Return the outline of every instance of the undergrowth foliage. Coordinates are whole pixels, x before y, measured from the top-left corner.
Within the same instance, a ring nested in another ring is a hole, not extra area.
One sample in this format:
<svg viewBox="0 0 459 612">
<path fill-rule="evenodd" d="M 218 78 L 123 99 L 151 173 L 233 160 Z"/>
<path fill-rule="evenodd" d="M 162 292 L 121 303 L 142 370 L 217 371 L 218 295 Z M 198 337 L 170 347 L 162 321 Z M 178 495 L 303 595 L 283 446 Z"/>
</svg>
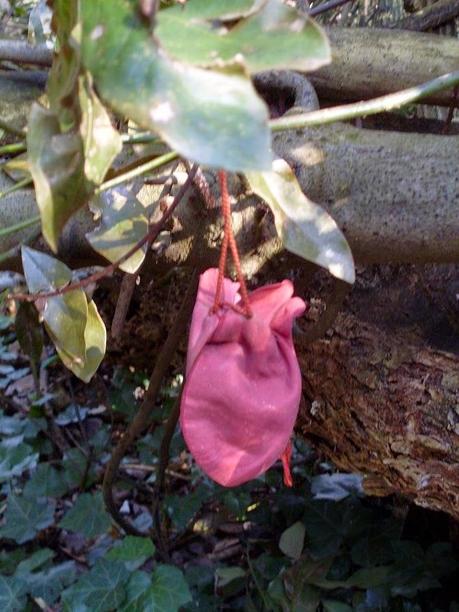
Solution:
<svg viewBox="0 0 459 612">
<path fill-rule="evenodd" d="M 11 611 L 31 609 L 94 610 L 214 611 L 219 609 L 288 611 L 320 609 L 335 612 L 350 610 L 458 610 L 459 603 L 452 603 L 459 563 L 450 543 L 438 540 L 439 531 L 421 535 L 417 540 L 407 539 L 403 507 L 398 502 L 371 502 L 363 496 L 360 477 L 335 473 L 330 465 L 318 464 L 314 453 L 297 439 L 293 459 L 294 489 L 283 487 L 281 462 L 260 479 L 232 490 L 212 483 L 195 468 L 178 431 L 173 435 L 167 487 L 159 519 L 171 546 L 167 563 L 150 539 L 151 515 L 149 511 L 158 467 L 158 456 L 166 420 L 175 403 L 181 382 L 180 376 L 164 386 L 149 428 L 125 457 L 116 486 L 122 512 L 129 513 L 145 537 L 124 535 L 114 525 L 103 504 L 100 483 L 111 444 L 133 417 L 137 400 L 145 392 L 146 376 L 128 369 L 105 369 L 99 384 L 91 391 L 67 376 L 48 343 L 41 366 L 51 382 L 46 396 L 35 396 L 30 366 L 17 344 L 13 316 L 0 318 L 0 387 L 2 391 L 0 423 L 0 474 L 2 505 L 0 569 L 0 609 Z"/>
</svg>

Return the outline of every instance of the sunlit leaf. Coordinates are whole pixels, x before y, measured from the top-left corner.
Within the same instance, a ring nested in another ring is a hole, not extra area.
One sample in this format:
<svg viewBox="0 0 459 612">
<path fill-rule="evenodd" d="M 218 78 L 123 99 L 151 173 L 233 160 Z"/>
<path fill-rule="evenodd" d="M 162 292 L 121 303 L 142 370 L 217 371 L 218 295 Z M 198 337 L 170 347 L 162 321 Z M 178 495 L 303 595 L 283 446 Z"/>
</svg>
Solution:
<svg viewBox="0 0 459 612">
<path fill-rule="evenodd" d="M 84 332 L 85 354 L 83 362 L 78 359 L 74 359 L 66 350 L 65 348 L 56 343 L 56 349 L 63 363 L 79 378 L 85 382 L 89 382 L 98 368 L 105 354 L 106 344 L 106 330 L 105 325 L 97 309 L 96 302 L 92 301 L 87 304 L 88 309 L 85 329 Z"/>
<path fill-rule="evenodd" d="M 344 236 L 333 219 L 323 208 L 309 200 L 302 191 L 292 170 L 284 160 L 279 159 L 274 161 L 271 172 L 251 172 L 246 175 L 252 188 L 257 195 L 264 199 L 273 211 L 277 231 L 287 250 L 305 259 L 326 268 L 333 276 L 352 284 L 355 280 L 354 262 L 350 248 Z"/>
<path fill-rule="evenodd" d="M 331 56 L 329 44 L 324 33 L 314 22 L 279 0 L 269 0 L 258 3 L 250 16 L 225 31 L 214 25 L 213 20 L 219 16 L 216 9 L 211 10 L 201 2 L 190 1 L 183 7 L 175 6 L 160 12 L 158 16 L 158 24 L 155 32 L 164 48 L 175 58 L 185 62 L 200 65 L 211 65 L 219 61 L 227 62 L 236 59 L 243 62 L 251 73 L 272 69 L 292 69 L 304 71 L 312 71 L 330 62 Z M 219 7 L 223 15 L 229 8 L 227 3 L 206 3 L 214 7 Z"/>
<path fill-rule="evenodd" d="M 267 123 L 268 115 L 266 106 L 258 96 L 248 77 L 240 66 L 233 65 L 220 70 L 205 70 L 173 61 L 159 49 L 146 24 L 140 18 L 136 0 L 82 0 L 83 31 L 81 40 L 83 60 L 103 98 L 117 111 L 125 115 L 141 126 L 152 129 L 160 134 L 168 144 L 185 157 L 207 165 L 227 168 L 228 170 L 265 169 L 270 166 L 270 135 Z"/>
<path fill-rule="evenodd" d="M 38 301 L 37 305 L 40 310 L 48 333 L 55 345 L 59 355 L 66 366 L 77 376 L 86 382 L 91 379 L 98 367 L 105 353 L 106 341 L 106 332 L 104 324 L 93 301 L 88 304 L 86 296 L 82 289 L 77 289 L 61 295 Z M 47 254 L 36 251 L 28 247 L 23 247 L 22 254 L 24 272 L 29 290 L 31 293 L 53 291 L 71 282 L 72 278 L 71 270 L 63 263 Z"/>
<path fill-rule="evenodd" d="M 101 204 L 101 211 L 102 217 L 100 226 L 93 231 L 85 235 L 93 248 L 111 262 L 117 261 L 145 236 L 148 230 L 148 219 L 145 208 L 133 193 L 127 190 L 122 189 L 113 189 L 102 193 L 98 199 Z M 138 250 L 120 266 L 120 269 L 128 273 L 136 272 L 144 260 L 147 247 L 146 245 Z"/>
<path fill-rule="evenodd" d="M 57 251 L 58 239 L 61 231 L 68 219 L 86 202 L 96 187 L 103 179 L 114 158 L 121 149 L 121 137 L 112 126 L 107 112 L 98 99 L 93 89 L 90 75 L 81 70 L 79 49 L 70 38 L 70 33 L 79 20 L 79 3 L 74 0 L 57 0 L 53 3 L 54 19 L 60 50 L 54 61 L 47 83 L 47 93 L 49 100 L 49 109 L 37 103 L 33 105 L 29 121 L 27 137 L 29 167 L 35 186 L 37 203 L 41 214 L 43 235 L 53 250 Z"/>
</svg>

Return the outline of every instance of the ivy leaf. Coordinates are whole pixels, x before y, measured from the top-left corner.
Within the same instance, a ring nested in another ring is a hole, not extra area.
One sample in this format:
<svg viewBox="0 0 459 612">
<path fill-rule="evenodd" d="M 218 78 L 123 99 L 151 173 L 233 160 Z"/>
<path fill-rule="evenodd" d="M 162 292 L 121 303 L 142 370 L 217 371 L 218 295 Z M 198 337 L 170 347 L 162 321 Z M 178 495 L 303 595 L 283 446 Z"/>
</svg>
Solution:
<svg viewBox="0 0 459 612">
<path fill-rule="evenodd" d="M 145 574 L 139 571 L 134 572 L 131 577 L 127 586 L 127 600 L 122 608 L 120 612 L 177 612 L 181 607 L 192 600 L 190 591 L 182 572 L 177 567 L 166 565 L 159 565 L 154 569 L 151 579 Z"/>
<path fill-rule="evenodd" d="M 11 439 L 2 441 L 0 445 L 0 482 L 9 481 L 12 477 L 19 476 L 28 469 L 32 469 L 36 464 L 39 456 L 38 453 L 34 453 L 32 448 L 27 444 L 21 442 L 18 444 L 13 445 Z"/>
<path fill-rule="evenodd" d="M 289 557 L 295 560 L 299 559 L 303 550 L 305 535 L 305 528 L 302 522 L 298 521 L 282 532 L 279 542 L 279 547 L 282 552 Z"/>
<path fill-rule="evenodd" d="M 241 20 L 226 31 L 214 24 L 214 20 L 225 17 L 228 9 L 225 3 L 206 3 L 214 6 L 214 10 L 209 13 L 208 7 L 190 0 L 184 7 L 176 5 L 160 12 L 155 33 L 167 52 L 178 60 L 203 66 L 215 65 L 215 62 L 242 61 L 250 73 L 275 69 L 291 69 L 305 72 L 315 70 L 331 61 L 330 46 L 324 33 L 314 22 L 278 0 L 268 0 L 255 6 L 245 19 Z M 216 13 L 219 7 L 221 14 Z"/>
<path fill-rule="evenodd" d="M 19 612 L 24 610 L 26 606 L 26 582 L 20 578 L 14 577 L 7 577 L 0 575 L 0 609 L 4 612 Z"/>
<path fill-rule="evenodd" d="M 241 66 L 233 65 L 217 70 L 205 70 L 173 61 L 158 47 L 147 25 L 139 17 L 137 0 L 82 0 L 83 33 L 81 39 L 82 56 L 86 67 L 92 74 L 100 95 L 118 112 L 123 114 L 141 126 L 154 130 L 172 147 L 185 157 L 206 165 L 221 167 L 235 171 L 246 169 L 265 169 L 270 166 L 271 159 L 267 109 Z"/>
<path fill-rule="evenodd" d="M 130 573 L 123 563 L 102 558 L 98 560 L 90 571 L 82 575 L 77 582 L 65 590 L 62 595 L 65 610 L 76 612 L 83 610 L 91 610 L 91 612 L 107 612 L 120 609 L 126 598 L 125 586 L 129 578 Z"/>
<path fill-rule="evenodd" d="M 93 538 L 107 532 L 112 524 L 109 516 L 105 509 L 101 493 L 89 494 L 91 493 L 84 493 L 79 495 L 73 507 L 68 511 L 60 522 L 59 526 L 64 529 L 79 533 L 88 538 Z"/>
<path fill-rule="evenodd" d="M 65 587 L 74 581 L 76 574 L 76 564 L 72 561 L 69 561 L 53 566 L 43 571 L 31 573 L 27 575 L 27 590 L 34 598 L 41 598 L 49 605 L 53 604 L 58 599 Z"/>
<path fill-rule="evenodd" d="M 105 352 L 106 344 L 106 332 L 104 324 L 93 301 L 88 304 L 86 296 L 83 290 L 77 289 L 67 293 L 38 302 L 47 331 L 54 344 L 63 362 L 73 373 L 84 381 L 89 382 L 100 364 Z M 22 247 L 22 256 L 24 272 L 29 290 L 33 293 L 53 291 L 71 282 L 72 278 L 71 270 L 64 264 L 55 258 L 27 247 Z"/>
<path fill-rule="evenodd" d="M 99 200 L 101 204 L 100 208 L 102 217 L 100 226 L 93 231 L 86 234 L 86 237 L 94 249 L 111 262 L 117 261 L 145 236 L 148 230 L 148 219 L 145 208 L 137 198 L 128 190 L 121 188 L 107 191 L 100 194 Z M 131 274 L 136 272 L 144 260 L 147 249 L 147 244 L 140 248 L 130 258 L 120 265 L 120 269 Z"/>
<path fill-rule="evenodd" d="M 53 558 L 55 554 L 51 549 L 47 548 L 42 548 L 33 553 L 23 561 L 17 566 L 16 575 L 20 575 L 29 574 L 39 568 L 45 564 Z"/>
<path fill-rule="evenodd" d="M 24 495 L 20 496 L 10 493 L 8 498 L 5 524 L 0 529 L 0 537 L 8 538 L 15 540 L 18 544 L 22 544 L 33 539 L 38 532 L 48 527 L 53 523 L 54 519 L 55 502 L 47 499 L 28 498 Z"/>
<path fill-rule="evenodd" d="M 24 488 L 24 494 L 30 497 L 38 497 L 42 496 L 47 497 L 61 497 L 67 493 L 69 488 L 65 480 L 65 474 L 57 470 L 48 463 L 40 463 L 32 475 L 30 479 L 26 484 Z"/>
<path fill-rule="evenodd" d="M 287 163 L 283 159 L 278 159 L 273 162 L 272 171 L 260 173 L 252 172 L 248 173 L 247 177 L 254 192 L 260 197 L 264 199 L 273 211 L 277 232 L 287 250 L 305 259 L 325 268 L 333 275 L 339 279 L 352 284 L 355 280 L 355 271 L 353 257 L 349 246 L 344 236 L 333 219 L 323 208 L 309 200 L 303 193 L 293 172 Z"/>
<path fill-rule="evenodd" d="M 138 569 L 149 558 L 153 556 L 155 552 L 155 548 L 151 540 L 148 538 L 133 536 L 126 536 L 111 549 L 106 556 L 106 559 L 120 561 L 126 564 L 126 567 L 131 571 Z"/>
</svg>

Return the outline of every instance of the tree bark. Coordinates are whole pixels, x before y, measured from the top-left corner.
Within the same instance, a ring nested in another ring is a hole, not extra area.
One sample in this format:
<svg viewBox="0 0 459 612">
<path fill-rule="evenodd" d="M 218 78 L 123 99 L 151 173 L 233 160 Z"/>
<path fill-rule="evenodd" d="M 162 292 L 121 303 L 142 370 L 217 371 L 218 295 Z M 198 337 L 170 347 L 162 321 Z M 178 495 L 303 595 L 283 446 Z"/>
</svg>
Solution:
<svg viewBox="0 0 459 612">
<path fill-rule="evenodd" d="M 444 511 L 459 520 L 459 311 L 455 292 L 459 289 L 459 271 L 457 267 L 426 269 L 415 268 L 403 269 L 386 267 L 364 270 L 344 311 L 339 315 L 331 331 L 322 339 L 307 347 L 299 347 L 299 357 L 303 375 L 305 404 L 298 421 L 298 430 L 322 453 L 342 469 L 363 474 L 365 491 L 373 495 L 402 493 L 421 506 Z M 456 312 L 445 309 L 446 300 L 442 288 L 446 291 L 448 287 L 454 292 L 448 295 Z"/>
</svg>

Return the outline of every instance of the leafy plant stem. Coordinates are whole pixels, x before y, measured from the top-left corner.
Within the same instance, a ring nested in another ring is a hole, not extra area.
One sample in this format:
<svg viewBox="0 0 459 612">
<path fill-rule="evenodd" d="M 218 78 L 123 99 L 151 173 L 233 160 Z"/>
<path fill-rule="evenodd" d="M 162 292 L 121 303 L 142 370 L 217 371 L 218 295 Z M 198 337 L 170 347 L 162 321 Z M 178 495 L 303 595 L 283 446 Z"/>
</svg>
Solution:
<svg viewBox="0 0 459 612">
<path fill-rule="evenodd" d="M 62 295 L 71 291 L 84 288 L 108 276 L 112 275 L 116 269 L 146 243 L 152 243 L 162 230 L 165 224 L 170 218 L 178 205 L 190 187 L 198 167 L 196 163 L 191 170 L 187 179 L 175 197 L 174 200 L 157 223 L 151 225 L 150 230 L 127 252 L 119 259 L 101 270 L 77 282 L 66 285 L 52 292 L 31 294 L 19 293 L 13 294 L 8 297 L 11 299 L 15 299 L 19 301 L 35 301 L 38 299 L 45 299 Z"/>
<path fill-rule="evenodd" d="M 178 345 L 187 327 L 193 306 L 197 284 L 197 274 L 194 273 L 183 302 L 174 324 L 169 333 L 164 345 L 158 355 L 143 402 L 126 432 L 113 451 L 106 469 L 102 487 L 105 503 L 108 511 L 116 522 L 128 533 L 134 535 L 145 535 L 136 528 L 125 518 L 119 512 L 113 496 L 113 486 L 122 460 L 129 447 L 147 427 L 152 412 L 155 406 L 157 397 L 164 377 Z"/>
<path fill-rule="evenodd" d="M 25 142 L 19 142 L 17 143 L 13 143 L 1 146 L 0 149 L 0 155 L 7 155 L 12 154 L 21 153 L 27 150 L 27 147 Z"/>
<path fill-rule="evenodd" d="M 307 113 L 278 118 L 270 121 L 271 132 L 277 132 L 292 129 L 298 129 L 354 119 L 359 117 L 391 111 L 416 102 L 428 96 L 449 88 L 454 87 L 459 84 L 459 71 L 454 71 L 421 84 L 395 93 L 356 103 L 337 106 Z"/>
<path fill-rule="evenodd" d="M 32 179 L 30 178 L 25 178 L 14 184 L 14 185 L 2 192 L 0 192 L 0 199 L 1 199 L 12 193 L 13 193 L 24 187 L 26 187 L 31 184 L 32 184 Z"/>
<path fill-rule="evenodd" d="M 179 418 L 180 413 L 181 391 L 166 422 L 159 454 L 159 463 L 156 482 L 155 495 L 153 499 L 151 512 L 153 517 L 152 539 L 158 543 L 158 547 L 166 561 L 170 555 L 168 549 L 162 530 L 162 523 L 160 513 L 160 505 L 164 488 L 166 471 L 169 460 L 170 452 L 170 446 Z M 196 276 L 196 271 L 193 275 Z"/>
<path fill-rule="evenodd" d="M 146 173 L 159 168 L 178 158 L 178 153 L 173 151 L 172 151 L 147 162 L 141 165 L 104 182 L 96 189 L 95 193 L 97 194 L 131 180 Z"/>
<path fill-rule="evenodd" d="M 148 131 L 139 132 L 130 134 L 122 134 L 121 138 L 124 145 L 147 144 L 151 144 L 157 142 L 162 142 L 160 138 Z"/>
<path fill-rule="evenodd" d="M 38 215 L 29 219 L 19 222 L 16 224 L 0 229 L 0 237 L 3 237 L 27 228 L 40 222 L 40 216 Z M 1 198 L 1 193 L 0 196 Z"/>
</svg>

